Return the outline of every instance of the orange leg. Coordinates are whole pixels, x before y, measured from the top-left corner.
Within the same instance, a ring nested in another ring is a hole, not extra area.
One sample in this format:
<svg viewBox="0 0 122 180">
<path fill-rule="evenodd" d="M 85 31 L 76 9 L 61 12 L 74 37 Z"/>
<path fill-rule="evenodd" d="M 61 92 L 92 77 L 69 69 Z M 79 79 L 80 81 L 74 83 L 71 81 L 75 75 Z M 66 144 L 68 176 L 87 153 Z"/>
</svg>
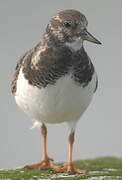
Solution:
<svg viewBox="0 0 122 180">
<path fill-rule="evenodd" d="M 49 161 L 53 161 L 53 159 L 48 157 L 47 152 L 47 129 L 45 125 L 46 124 L 42 124 L 41 129 L 42 143 L 42 161 L 36 164 L 29 165 L 25 166 L 25 168 L 32 169 L 38 168 L 41 169 L 51 167 L 53 168 L 54 167 L 54 168 L 58 166 L 54 166 L 53 163 Z"/>
<path fill-rule="evenodd" d="M 85 170 L 81 170 L 76 168 L 73 164 L 72 159 L 73 148 L 74 140 L 74 132 L 71 132 L 68 139 L 69 143 L 68 144 L 68 160 L 66 164 L 65 163 L 63 167 L 59 167 L 55 169 L 55 172 L 58 173 L 68 172 L 73 174 L 77 173 L 80 174 L 84 174 L 87 172 Z"/>
</svg>

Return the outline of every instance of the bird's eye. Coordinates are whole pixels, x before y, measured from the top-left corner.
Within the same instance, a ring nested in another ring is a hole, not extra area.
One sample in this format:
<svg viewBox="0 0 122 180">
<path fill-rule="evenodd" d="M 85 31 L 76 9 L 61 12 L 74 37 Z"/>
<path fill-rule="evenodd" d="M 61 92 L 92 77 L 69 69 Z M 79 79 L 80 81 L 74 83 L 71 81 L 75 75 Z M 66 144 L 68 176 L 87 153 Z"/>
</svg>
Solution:
<svg viewBox="0 0 122 180">
<path fill-rule="evenodd" d="M 64 24 L 63 24 L 66 28 L 70 28 L 71 26 L 71 22 L 64 22 Z"/>
</svg>

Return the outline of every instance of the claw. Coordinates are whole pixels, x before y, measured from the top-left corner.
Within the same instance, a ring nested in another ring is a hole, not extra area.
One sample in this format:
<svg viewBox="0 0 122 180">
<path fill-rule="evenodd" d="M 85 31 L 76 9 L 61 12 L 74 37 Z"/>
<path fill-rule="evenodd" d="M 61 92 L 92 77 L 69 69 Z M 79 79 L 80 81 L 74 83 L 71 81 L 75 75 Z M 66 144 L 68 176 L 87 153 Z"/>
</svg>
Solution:
<svg viewBox="0 0 122 180">
<path fill-rule="evenodd" d="M 85 170 L 83 170 L 75 168 L 73 164 L 67 164 L 69 163 L 65 164 L 63 167 L 59 167 L 55 169 L 54 170 L 55 173 L 61 173 L 68 172 L 70 174 L 85 174 L 88 172 Z"/>
<path fill-rule="evenodd" d="M 48 159 L 41 161 L 40 163 L 29 165 L 27 165 L 23 168 L 32 169 L 45 169 L 53 167 L 53 164 L 49 161 L 55 161 L 51 158 L 46 158 Z"/>
</svg>

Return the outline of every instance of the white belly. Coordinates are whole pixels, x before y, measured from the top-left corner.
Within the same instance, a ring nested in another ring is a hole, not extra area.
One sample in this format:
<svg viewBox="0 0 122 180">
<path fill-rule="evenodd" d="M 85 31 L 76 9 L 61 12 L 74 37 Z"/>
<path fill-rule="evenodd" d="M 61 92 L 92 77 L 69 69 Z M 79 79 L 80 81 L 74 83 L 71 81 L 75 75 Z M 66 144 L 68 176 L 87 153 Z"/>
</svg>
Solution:
<svg viewBox="0 0 122 180">
<path fill-rule="evenodd" d="M 52 85 L 47 85 L 47 87 L 45 88 L 38 89 L 38 88 L 28 84 L 28 82 L 24 77 L 22 72 L 21 70 L 17 81 L 17 91 L 15 97 L 17 103 L 22 110 L 32 118 L 40 122 L 51 123 L 58 123 L 66 121 L 77 121 L 86 109 L 90 103 L 92 98 L 96 83 L 96 76 L 94 73 L 92 80 L 88 85 L 88 86 L 84 88 L 79 86 L 74 83 L 73 79 L 71 79 L 71 75 L 67 75 L 57 80 L 56 84 Z"/>
</svg>

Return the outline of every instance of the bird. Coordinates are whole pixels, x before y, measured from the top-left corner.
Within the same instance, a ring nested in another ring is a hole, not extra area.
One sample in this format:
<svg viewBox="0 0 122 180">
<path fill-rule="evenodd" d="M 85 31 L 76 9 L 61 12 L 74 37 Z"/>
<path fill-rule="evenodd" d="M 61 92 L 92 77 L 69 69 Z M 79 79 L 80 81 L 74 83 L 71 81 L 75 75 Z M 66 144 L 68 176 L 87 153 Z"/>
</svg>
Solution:
<svg viewBox="0 0 122 180">
<path fill-rule="evenodd" d="M 70 172 L 71 173 L 82 174 L 86 173 L 86 170 L 79 169 L 74 166 L 72 155 L 73 157 L 74 140 L 77 122 L 78 122 L 90 104 L 98 86 L 98 77 L 94 66 L 90 58 L 84 48 L 84 40 L 89 41 L 97 44 L 101 44 L 101 42 L 95 38 L 92 34 L 87 31 L 88 22 L 84 14 L 77 10 L 71 9 L 67 9 L 59 12 L 51 18 L 46 27 L 43 36 L 42 40 L 33 48 L 25 53 L 19 60 L 16 66 L 15 72 L 12 77 L 11 86 L 11 90 L 17 104 L 23 112 L 31 118 L 35 120 L 35 124 L 39 127 L 41 135 L 42 145 L 42 160 L 35 164 L 28 165 L 24 166 L 29 169 L 38 169 L 51 167 L 56 173 Z M 47 129 L 46 124 L 51 124 L 62 123 L 64 122 L 67 124 L 69 129 L 68 142 L 68 159 L 66 163 L 61 166 L 56 165 L 53 163 L 53 159 L 48 156 L 47 149 Z"/>
</svg>

